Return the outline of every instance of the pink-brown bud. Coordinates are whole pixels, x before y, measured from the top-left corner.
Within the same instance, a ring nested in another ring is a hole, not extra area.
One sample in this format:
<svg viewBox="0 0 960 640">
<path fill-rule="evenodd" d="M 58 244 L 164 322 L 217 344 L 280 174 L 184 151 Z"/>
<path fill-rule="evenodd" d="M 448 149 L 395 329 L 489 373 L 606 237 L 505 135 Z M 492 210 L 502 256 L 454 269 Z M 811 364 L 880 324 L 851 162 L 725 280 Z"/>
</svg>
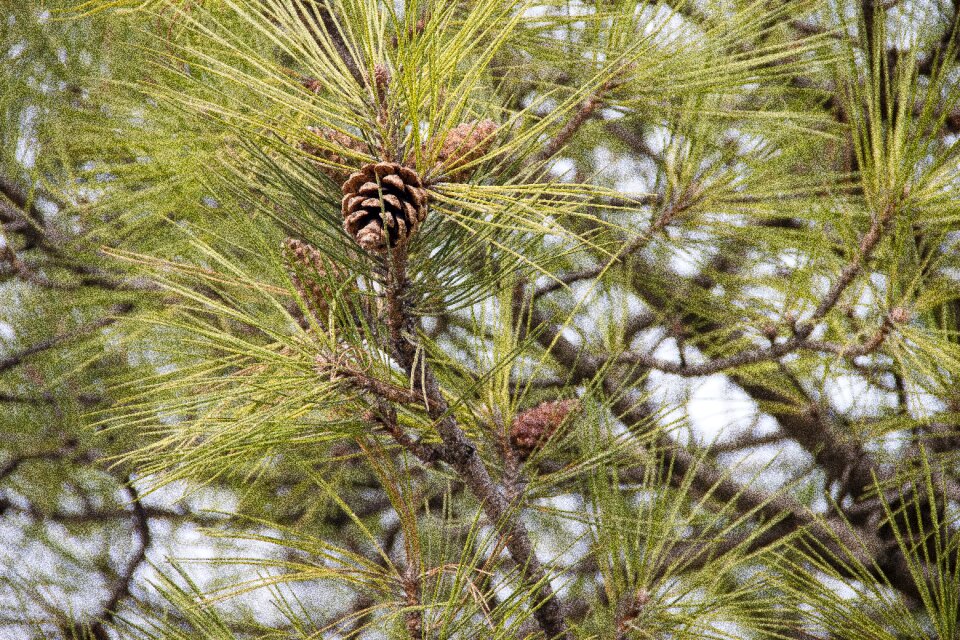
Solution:
<svg viewBox="0 0 960 640">
<path fill-rule="evenodd" d="M 494 138 L 499 127 L 494 121 L 487 119 L 477 122 L 463 123 L 453 128 L 445 134 L 437 157 L 437 161 L 442 173 L 446 174 L 448 180 L 456 182 L 465 179 L 472 169 L 459 169 L 464 165 L 468 164 L 476 160 L 488 152 L 494 142 Z"/>
<path fill-rule="evenodd" d="M 911 314 L 909 310 L 903 307 L 899 306 L 892 309 L 889 314 L 890 321 L 895 324 L 903 324 L 909 322 L 911 319 Z"/>
<path fill-rule="evenodd" d="M 367 151 L 363 142 L 347 134 L 334 129 L 308 126 L 307 130 L 313 139 L 298 143 L 298 148 L 317 159 L 314 163 L 319 170 L 336 182 L 342 182 L 350 175 L 351 169 L 336 165 L 354 165 L 356 161 L 348 158 L 346 154 L 351 150 L 362 154 Z"/>
<path fill-rule="evenodd" d="M 524 411 L 516 416 L 511 427 L 510 440 L 512 446 L 521 460 L 527 459 L 532 453 L 543 445 L 554 435 L 570 414 L 581 407 L 579 401 L 575 399 L 543 402 L 532 408 Z"/>
<path fill-rule="evenodd" d="M 330 289 L 330 278 L 337 280 L 344 278 L 344 272 L 312 245 L 299 239 L 287 237 L 283 243 L 283 255 L 291 281 L 304 304 L 320 325 L 326 324 L 329 310 L 329 300 L 332 296 Z"/>
<path fill-rule="evenodd" d="M 388 68 L 383 63 L 377 63 L 374 68 L 374 87 L 378 102 L 382 103 L 385 101 L 391 78 L 391 74 Z"/>
</svg>

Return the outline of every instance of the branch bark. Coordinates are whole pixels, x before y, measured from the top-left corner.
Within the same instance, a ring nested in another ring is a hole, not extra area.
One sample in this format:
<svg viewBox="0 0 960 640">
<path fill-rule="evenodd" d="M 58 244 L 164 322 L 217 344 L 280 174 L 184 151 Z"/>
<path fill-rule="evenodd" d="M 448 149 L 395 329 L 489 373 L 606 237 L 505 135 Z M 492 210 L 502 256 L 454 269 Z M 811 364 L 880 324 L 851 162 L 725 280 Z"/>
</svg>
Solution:
<svg viewBox="0 0 960 640">
<path fill-rule="evenodd" d="M 409 285 L 406 273 L 406 255 L 404 246 L 399 246 L 388 258 L 386 298 L 392 356 L 414 382 L 414 387 L 423 391 L 428 415 L 434 420 L 443 444 L 441 451 L 442 459 L 458 473 L 476 498 L 480 501 L 482 510 L 489 520 L 504 536 L 509 554 L 520 570 L 524 585 L 534 593 L 537 600 L 533 614 L 547 638 L 571 639 L 564 617 L 562 603 L 551 587 L 546 569 L 537 557 L 530 536 L 515 507 L 509 503 L 500 487 L 495 483 L 477 452 L 477 447 L 463 432 L 440 390 L 439 385 L 425 356 L 419 353 L 414 322 L 407 308 L 405 298 Z"/>
</svg>

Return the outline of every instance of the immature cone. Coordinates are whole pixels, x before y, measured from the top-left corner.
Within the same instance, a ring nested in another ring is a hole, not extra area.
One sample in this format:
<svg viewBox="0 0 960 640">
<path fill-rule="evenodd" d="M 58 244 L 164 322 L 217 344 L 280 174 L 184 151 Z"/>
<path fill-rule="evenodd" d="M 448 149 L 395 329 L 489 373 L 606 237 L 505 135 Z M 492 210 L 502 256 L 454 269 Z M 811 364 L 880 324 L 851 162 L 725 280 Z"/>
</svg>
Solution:
<svg viewBox="0 0 960 640">
<path fill-rule="evenodd" d="M 463 170 L 457 169 L 479 158 L 489 150 L 493 142 L 498 126 L 494 121 L 487 119 L 479 122 L 473 122 L 463 123 L 450 130 L 445 136 L 438 155 L 438 162 L 449 181 L 461 181 L 469 175 L 471 169 Z"/>
<path fill-rule="evenodd" d="M 909 310 L 899 306 L 892 309 L 889 314 L 890 321 L 895 324 L 903 324 L 909 322 L 911 318 L 911 314 Z"/>
<path fill-rule="evenodd" d="M 343 182 L 350 174 L 350 169 L 342 168 L 331 165 L 350 165 L 354 162 L 330 148 L 321 147 L 309 141 L 299 142 L 298 147 L 306 153 L 327 162 L 314 161 L 315 166 L 322 172 L 336 182 Z M 327 141 L 332 146 L 359 152 L 365 152 L 363 143 L 347 134 L 334 129 L 308 126 L 307 130 L 314 136 Z"/>
<path fill-rule="evenodd" d="M 332 276 L 339 280 L 344 274 L 341 269 L 324 257 L 322 253 L 310 244 L 298 239 L 287 237 L 283 243 L 283 255 L 288 268 L 288 273 L 294 286 L 307 308 L 319 323 L 325 324 L 328 317 L 329 306 L 328 299 L 331 295 L 327 279 Z"/>
<path fill-rule="evenodd" d="M 517 415 L 511 427 L 510 440 L 512 446 L 521 460 L 525 460 L 537 449 L 547 442 L 554 434 L 570 413 L 579 407 L 579 400 L 565 400 L 544 402 Z"/>
<path fill-rule="evenodd" d="M 382 162 L 368 164 L 349 177 L 343 184 L 342 212 L 344 217 L 344 229 L 367 251 L 378 253 L 405 243 L 427 216 L 427 193 L 419 176 L 414 170 L 397 163 Z"/>
<path fill-rule="evenodd" d="M 385 99 L 391 79 L 391 75 L 389 69 L 383 63 L 377 63 L 374 68 L 374 86 L 378 102 L 383 102 Z"/>
</svg>

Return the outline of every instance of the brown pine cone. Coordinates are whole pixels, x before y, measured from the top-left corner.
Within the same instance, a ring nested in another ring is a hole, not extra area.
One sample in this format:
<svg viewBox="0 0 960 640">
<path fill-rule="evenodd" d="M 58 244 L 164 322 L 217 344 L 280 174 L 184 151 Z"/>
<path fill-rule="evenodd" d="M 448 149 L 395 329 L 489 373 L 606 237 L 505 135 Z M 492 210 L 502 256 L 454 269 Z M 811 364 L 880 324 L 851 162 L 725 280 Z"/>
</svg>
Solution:
<svg viewBox="0 0 960 640">
<path fill-rule="evenodd" d="M 521 460 L 525 460 L 552 437 L 570 413 L 579 407 L 579 401 L 575 399 L 543 402 L 533 408 L 525 410 L 516 416 L 511 427 L 510 440 L 512 446 Z"/>
<path fill-rule="evenodd" d="M 413 170 L 397 163 L 382 162 L 368 164 L 349 177 L 343 184 L 342 212 L 344 217 L 344 229 L 367 251 L 378 253 L 406 242 L 426 218 L 428 195 L 418 174 Z"/>
<path fill-rule="evenodd" d="M 445 136 L 437 157 L 441 173 L 446 174 L 447 179 L 454 182 L 464 180 L 473 169 L 458 170 L 458 167 L 472 162 L 488 152 L 492 145 L 498 126 L 494 121 L 487 119 L 479 122 L 473 122 L 463 123 L 453 128 Z"/>
<path fill-rule="evenodd" d="M 299 239 L 287 237 L 283 243 L 283 256 L 288 268 L 288 273 L 295 288 L 309 311 L 320 324 L 325 324 L 328 317 L 329 306 L 328 299 L 331 294 L 327 279 L 332 276 L 340 280 L 344 275 L 343 271 L 313 246 Z"/>
<path fill-rule="evenodd" d="M 350 174 L 350 170 L 346 168 L 341 168 L 333 165 L 352 165 L 354 161 L 338 153 L 331 148 L 319 146 L 309 141 L 299 142 L 298 147 L 304 152 L 317 158 L 313 163 L 319 170 L 336 182 L 343 182 Z M 365 145 L 360 141 L 347 134 L 334 129 L 308 126 L 307 129 L 313 137 L 320 138 L 330 143 L 331 147 L 338 147 L 362 153 L 366 152 Z M 319 162 L 320 158 L 327 162 Z"/>
</svg>

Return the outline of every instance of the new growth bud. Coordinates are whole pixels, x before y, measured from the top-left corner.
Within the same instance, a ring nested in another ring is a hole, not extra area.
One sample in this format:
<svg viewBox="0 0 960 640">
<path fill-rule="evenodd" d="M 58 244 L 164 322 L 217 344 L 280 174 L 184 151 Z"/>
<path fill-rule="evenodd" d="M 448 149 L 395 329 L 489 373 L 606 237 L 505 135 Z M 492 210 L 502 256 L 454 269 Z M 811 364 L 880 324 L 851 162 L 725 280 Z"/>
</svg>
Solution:
<svg viewBox="0 0 960 640">
<path fill-rule="evenodd" d="M 283 243 L 283 256 L 291 281 L 304 304 L 320 325 L 326 324 L 329 308 L 329 300 L 332 295 L 329 284 L 329 278 L 340 280 L 344 275 L 343 271 L 311 244 L 295 238 L 286 238 Z"/>
<path fill-rule="evenodd" d="M 525 460 L 554 436 L 554 435 L 570 414 L 581 407 L 579 401 L 575 399 L 544 402 L 517 415 L 511 427 L 510 440 L 512 446 L 521 460 Z"/>
<path fill-rule="evenodd" d="M 903 324 L 909 322 L 911 319 L 911 315 L 910 311 L 903 307 L 899 306 L 892 309 L 889 314 L 890 321 L 895 324 Z"/>
<path fill-rule="evenodd" d="M 499 127 L 494 121 L 487 119 L 477 122 L 463 123 L 453 128 L 445 135 L 437 157 L 437 161 L 441 174 L 445 174 L 447 179 L 454 182 L 463 180 L 470 174 L 470 169 L 459 169 L 465 165 L 471 163 L 487 153 L 493 144 L 495 135 Z"/>
<path fill-rule="evenodd" d="M 389 87 L 391 76 L 389 69 L 383 63 L 377 63 L 374 68 L 374 88 L 378 102 L 382 103 L 385 101 Z"/>
</svg>

